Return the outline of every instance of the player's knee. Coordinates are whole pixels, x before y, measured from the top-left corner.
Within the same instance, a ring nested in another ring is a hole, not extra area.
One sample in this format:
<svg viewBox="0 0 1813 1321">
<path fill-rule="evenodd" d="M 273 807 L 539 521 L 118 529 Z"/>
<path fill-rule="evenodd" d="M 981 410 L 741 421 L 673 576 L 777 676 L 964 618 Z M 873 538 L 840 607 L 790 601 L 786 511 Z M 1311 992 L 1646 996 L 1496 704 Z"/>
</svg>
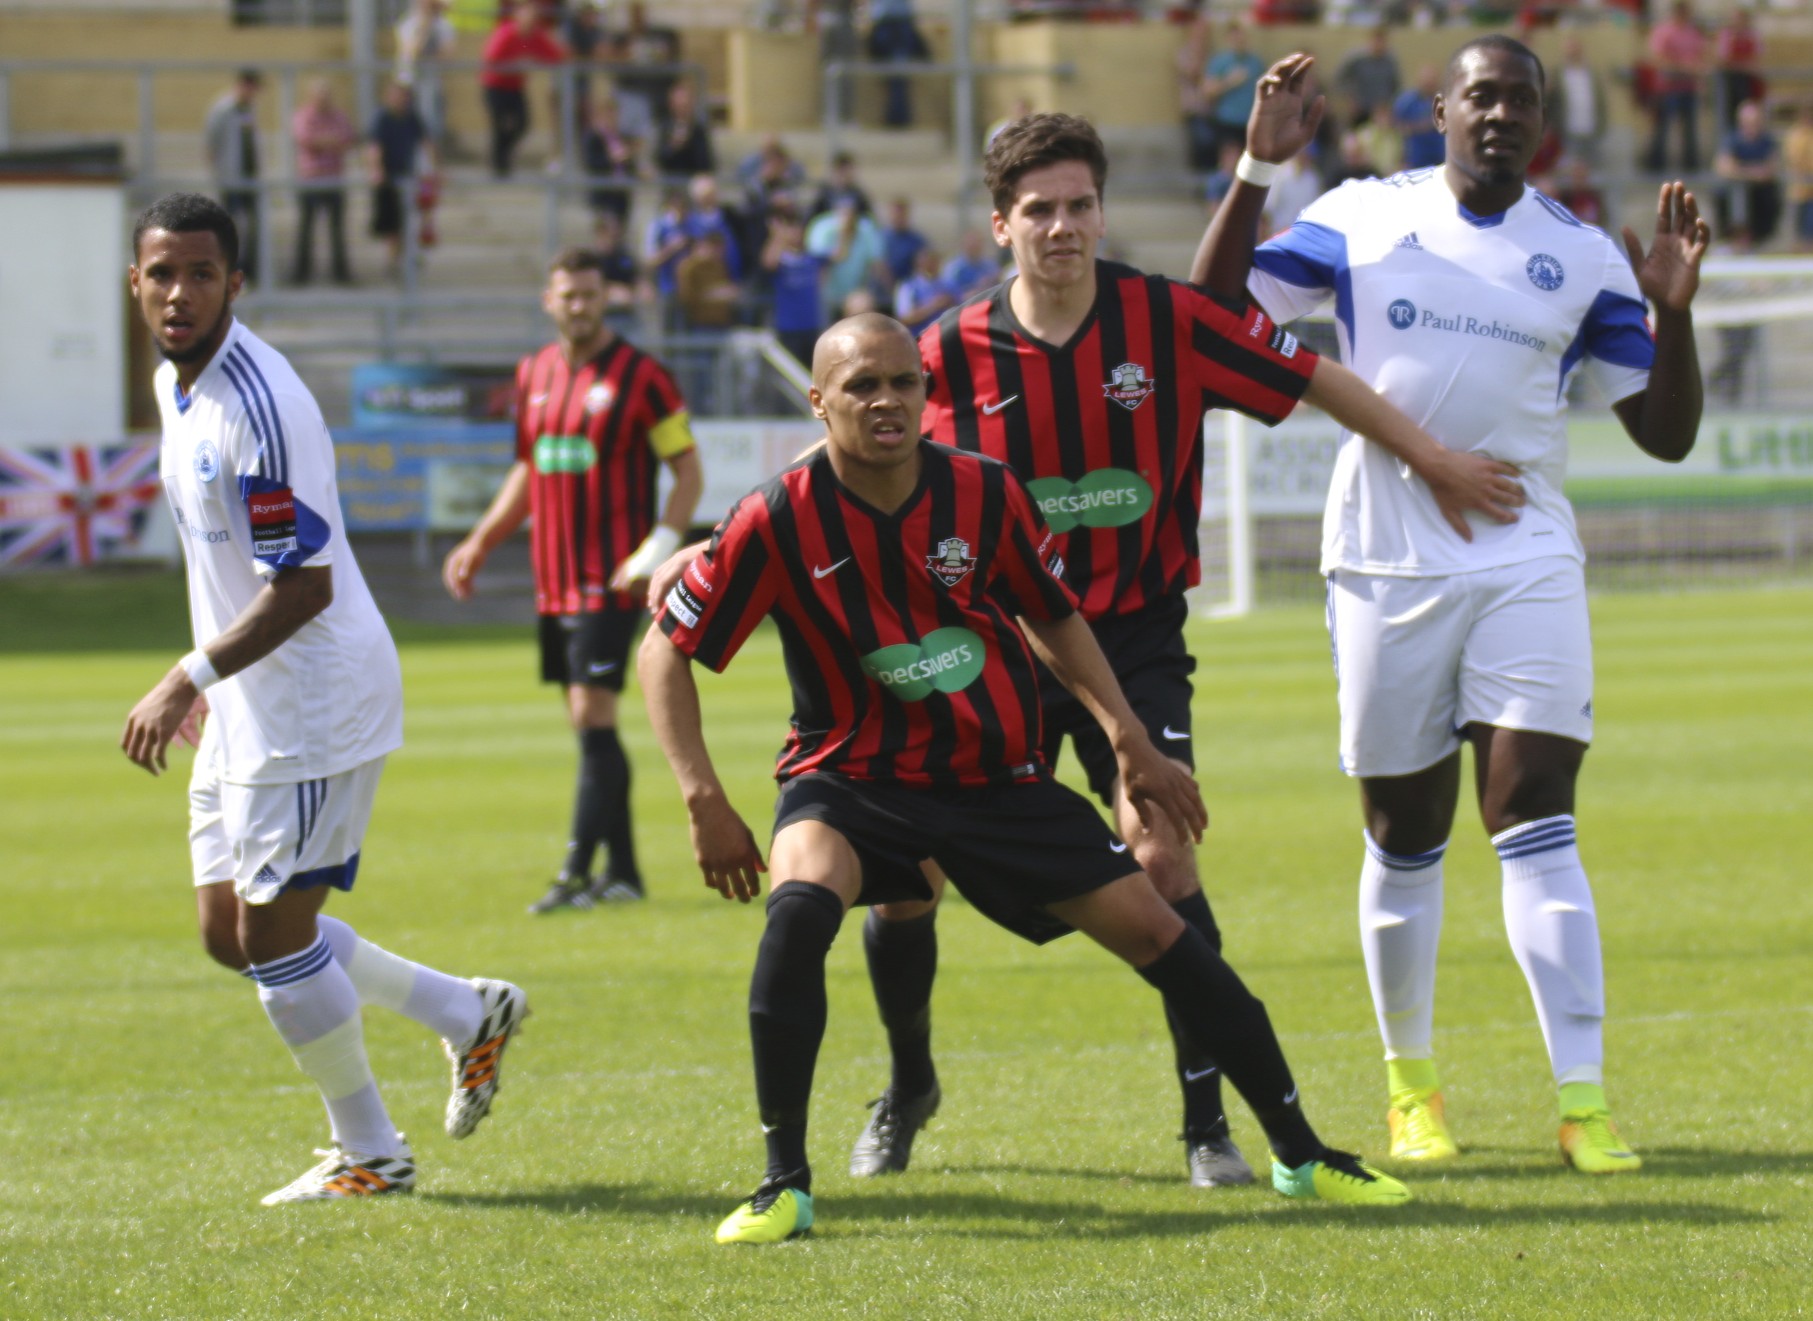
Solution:
<svg viewBox="0 0 1813 1321">
<path fill-rule="evenodd" d="M 1173 841 L 1148 838 L 1134 847 L 1134 856 L 1146 872 L 1158 894 L 1169 904 L 1174 904 L 1197 892 L 1200 888 L 1193 849 L 1181 847 Z"/>
<path fill-rule="evenodd" d="M 1495 835 L 1521 824 L 1557 816 L 1571 815 L 1575 809 L 1572 777 L 1523 773 L 1502 783 L 1494 782 L 1481 806 L 1482 821 L 1489 836 Z"/>
<path fill-rule="evenodd" d="M 942 894 L 937 898 L 927 901 L 904 901 L 874 905 L 872 910 L 881 922 L 892 923 L 913 921 L 936 913 Z"/>
</svg>

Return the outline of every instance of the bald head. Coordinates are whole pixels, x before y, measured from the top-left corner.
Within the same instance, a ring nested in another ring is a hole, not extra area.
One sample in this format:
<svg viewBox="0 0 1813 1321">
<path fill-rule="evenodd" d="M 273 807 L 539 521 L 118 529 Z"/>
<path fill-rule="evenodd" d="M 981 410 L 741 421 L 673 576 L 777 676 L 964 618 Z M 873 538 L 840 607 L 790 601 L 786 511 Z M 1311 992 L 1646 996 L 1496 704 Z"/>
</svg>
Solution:
<svg viewBox="0 0 1813 1321">
<path fill-rule="evenodd" d="M 814 385 L 823 389 L 831 372 L 838 366 L 861 356 L 878 341 L 901 340 L 916 358 L 918 345 L 905 326 L 895 318 L 879 312 L 863 312 L 840 320 L 821 334 L 815 344 L 811 366 Z"/>
</svg>

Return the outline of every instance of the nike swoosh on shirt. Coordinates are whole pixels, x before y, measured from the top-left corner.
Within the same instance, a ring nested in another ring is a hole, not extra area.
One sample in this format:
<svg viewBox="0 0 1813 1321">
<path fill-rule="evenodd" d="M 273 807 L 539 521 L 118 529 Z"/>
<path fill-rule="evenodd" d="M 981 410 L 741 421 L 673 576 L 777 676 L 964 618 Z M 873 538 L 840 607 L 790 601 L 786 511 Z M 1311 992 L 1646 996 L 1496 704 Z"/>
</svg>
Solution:
<svg viewBox="0 0 1813 1321">
<path fill-rule="evenodd" d="M 851 557 L 846 557 L 826 567 L 814 567 L 813 571 L 815 579 L 821 579 L 834 572 L 844 564 L 848 562 Z"/>
<path fill-rule="evenodd" d="M 1127 852 L 1128 845 L 1124 842 L 1118 842 L 1109 844 L 1109 849 L 1117 854 Z"/>
<path fill-rule="evenodd" d="M 1282 1104 L 1289 1105 L 1295 1103 L 1298 1096 L 1298 1090 L 1294 1085 L 1291 1090 L 1283 1099 Z"/>
<path fill-rule="evenodd" d="M 546 401 L 549 394 L 543 393 L 531 395 L 528 402 L 533 406 L 538 406 Z"/>
<path fill-rule="evenodd" d="M 1163 737 L 1168 740 L 1175 741 L 1187 740 L 1191 737 L 1188 731 L 1179 732 L 1174 730 L 1167 724 L 1162 728 L 1161 732 Z"/>
<path fill-rule="evenodd" d="M 617 663 L 612 661 L 604 662 L 589 662 L 587 667 L 589 673 L 595 676 L 607 674 L 617 669 Z"/>
<path fill-rule="evenodd" d="M 1210 1066 L 1199 1071 L 1193 1071 L 1186 1069 L 1184 1073 L 1185 1082 L 1193 1082 L 1209 1076 L 1217 1072 L 1217 1066 Z"/>
<path fill-rule="evenodd" d="M 981 410 L 984 415 L 992 416 L 998 413 L 1019 399 L 1021 395 L 1017 394 L 1004 400 L 991 404 L 982 405 Z"/>
</svg>

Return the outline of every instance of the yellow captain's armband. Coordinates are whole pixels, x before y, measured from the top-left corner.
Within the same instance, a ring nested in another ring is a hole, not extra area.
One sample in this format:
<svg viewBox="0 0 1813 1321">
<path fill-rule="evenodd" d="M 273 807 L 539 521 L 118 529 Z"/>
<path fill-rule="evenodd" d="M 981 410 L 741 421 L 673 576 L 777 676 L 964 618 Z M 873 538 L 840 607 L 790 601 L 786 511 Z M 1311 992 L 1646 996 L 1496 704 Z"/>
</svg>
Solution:
<svg viewBox="0 0 1813 1321">
<path fill-rule="evenodd" d="M 695 440 L 690 429 L 690 414 L 683 410 L 666 417 L 650 430 L 648 438 L 651 449 L 659 457 L 665 460 L 695 448 Z"/>
</svg>

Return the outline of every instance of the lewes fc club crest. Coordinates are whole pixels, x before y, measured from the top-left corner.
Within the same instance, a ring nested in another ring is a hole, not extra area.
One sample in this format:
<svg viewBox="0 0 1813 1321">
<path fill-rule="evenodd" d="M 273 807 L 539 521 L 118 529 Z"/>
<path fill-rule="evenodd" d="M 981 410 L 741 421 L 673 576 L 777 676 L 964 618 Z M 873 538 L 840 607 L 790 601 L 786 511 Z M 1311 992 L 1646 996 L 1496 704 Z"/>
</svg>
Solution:
<svg viewBox="0 0 1813 1321">
<path fill-rule="evenodd" d="M 926 568 L 949 587 L 954 587 L 975 569 L 977 561 L 970 554 L 969 543 L 958 537 L 950 537 L 941 542 L 934 553 L 926 556 Z"/>
<path fill-rule="evenodd" d="M 598 382 L 591 386 L 584 399 L 584 409 L 589 414 L 598 414 L 609 408 L 614 400 L 615 389 L 607 382 Z"/>
<path fill-rule="evenodd" d="M 1136 410 L 1154 390 L 1154 383 L 1142 365 L 1130 362 L 1119 365 L 1113 369 L 1110 379 L 1103 387 L 1105 396 L 1130 411 Z"/>
</svg>

